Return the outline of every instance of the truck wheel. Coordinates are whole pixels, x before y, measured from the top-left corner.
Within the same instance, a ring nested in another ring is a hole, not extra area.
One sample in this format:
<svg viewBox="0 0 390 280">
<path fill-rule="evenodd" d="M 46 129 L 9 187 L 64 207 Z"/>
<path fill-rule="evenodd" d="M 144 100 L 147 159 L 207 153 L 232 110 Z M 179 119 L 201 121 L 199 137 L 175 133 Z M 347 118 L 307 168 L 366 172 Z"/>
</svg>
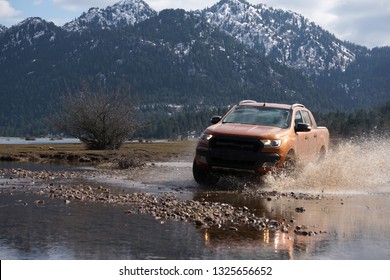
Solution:
<svg viewBox="0 0 390 280">
<path fill-rule="evenodd" d="M 218 178 L 214 176 L 208 171 L 202 168 L 200 168 L 196 162 L 196 160 L 194 160 L 193 165 L 193 176 L 196 182 L 200 185 L 205 185 L 216 184 L 218 180 Z"/>
<path fill-rule="evenodd" d="M 297 166 L 296 166 L 297 164 L 294 152 L 291 150 L 290 150 L 287 155 L 283 166 L 284 171 L 289 175 L 293 174 L 295 171 Z"/>
</svg>

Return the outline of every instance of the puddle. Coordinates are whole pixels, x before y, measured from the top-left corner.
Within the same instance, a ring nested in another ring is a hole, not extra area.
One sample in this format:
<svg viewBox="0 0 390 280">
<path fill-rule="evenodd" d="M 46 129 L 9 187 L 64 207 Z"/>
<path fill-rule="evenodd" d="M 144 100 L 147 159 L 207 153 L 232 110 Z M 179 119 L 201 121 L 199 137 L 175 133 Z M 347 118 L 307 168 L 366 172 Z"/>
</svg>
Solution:
<svg viewBox="0 0 390 280">
<path fill-rule="evenodd" d="M 388 169 L 390 162 L 386 155 L 390 147 L 386 141 L 346 143 L 334 148 L 322 163 L 305 167 L 297 177 L 278 176 L 270 176 L 260 183 L 246 185 L 245 180 L 234 182 L 225 179 L 219 185 L 207 188 L 198 186 L 192 178 L 191 162 L 157 163 L 136 171 L 123 171 L 110 175 L 98 170 L 89 171 L 91 176 L 42 182 L 43 186 L 50 184 L 95 184 L 126 192 L 145 192 L 155 194 L 170 193 L 181 199 L 223 203 L 238 207 L 245 207 L 255 215 L 290 225 L 289 230 L 273 229 L 260 230 L 246 226 L 200 227 L 191 222 L 157 220 L 152 215 L 126 214 L 127 209 L 136 207 L 77 201 L 73 200 L 69 203 L 59 200 L 35 195 L 32 191 L 40 182 L 10 180 L 7 176 L 0 177 L 0 259 L 275 259 L 353 259 L 390 259 L 390 224 L 388 220 L 390 213 L 390 179 Z M 293 231 L 298 228 L 308 232 L 316 232 L 314 236 L 304 235 Z M 46 203 L 38 205 L 35 201 L 43 199 Z M 290 192 L 306 194 L 291 196 Z M 246 188 L 258 195 L 251 195 Z"/>
</svg>

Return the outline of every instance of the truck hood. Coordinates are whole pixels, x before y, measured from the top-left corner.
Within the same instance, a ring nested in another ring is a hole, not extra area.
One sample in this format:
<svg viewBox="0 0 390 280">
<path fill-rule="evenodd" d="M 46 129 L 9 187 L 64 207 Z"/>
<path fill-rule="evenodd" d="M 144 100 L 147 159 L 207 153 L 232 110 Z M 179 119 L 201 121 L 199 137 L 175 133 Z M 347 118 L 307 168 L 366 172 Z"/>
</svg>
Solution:
<svg viewBox="0 0 390 280">
<path fill-rule="evenodd" d="M 246 124 L 224 123 L 219 123 L 209 127 L 206 131 L 206 133 L 210 133 L 216 135 L 242 136 L 252 137 L 275 139 L 281 137 L 287 133 L 288 133 L 288 129 L 284 129 L 276 127 L 262 126 L 250 125 Z"/>
</svg>

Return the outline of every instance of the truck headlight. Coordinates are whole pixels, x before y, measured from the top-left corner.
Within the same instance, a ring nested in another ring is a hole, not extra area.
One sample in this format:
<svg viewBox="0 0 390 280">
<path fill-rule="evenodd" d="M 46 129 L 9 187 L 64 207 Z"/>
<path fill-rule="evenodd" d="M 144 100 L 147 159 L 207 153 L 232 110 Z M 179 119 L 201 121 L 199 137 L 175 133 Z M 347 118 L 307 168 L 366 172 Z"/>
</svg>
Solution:
<svg viewBox="0 0 390 280">
<path fill-rule="evenodd" d="M 208 142 L 213 136 L 212 134 L 204 133 L 203 132 L 199 138 L 200 140 Z"/>
<path fill-rule="evenodd" d="M 263 142 L 264 148 L 276 148 L 280 147 L 281 143 L 281 140 L 278 139 L 274 140 L 270 140 L 266 139 L 268 140 L 261 140 L 262 144 Z"/>
</svg>

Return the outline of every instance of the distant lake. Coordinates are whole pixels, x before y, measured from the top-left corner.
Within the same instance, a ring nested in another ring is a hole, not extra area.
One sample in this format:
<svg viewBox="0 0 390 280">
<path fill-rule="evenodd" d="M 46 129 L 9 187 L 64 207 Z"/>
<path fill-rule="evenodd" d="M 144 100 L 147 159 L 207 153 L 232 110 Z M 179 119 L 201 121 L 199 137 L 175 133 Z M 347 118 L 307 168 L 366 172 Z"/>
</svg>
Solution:
<svg viewBox="0 0 390 280">
<path fill-rule="evenodd" d="M 18 137 L 0 137 L 0 144 L 68 144 L 81 143 L 79 139 L 73 138 L 58 138 L 60 139 L 54 138 L 39 138 L 29 139 Z"/>
</svg>

